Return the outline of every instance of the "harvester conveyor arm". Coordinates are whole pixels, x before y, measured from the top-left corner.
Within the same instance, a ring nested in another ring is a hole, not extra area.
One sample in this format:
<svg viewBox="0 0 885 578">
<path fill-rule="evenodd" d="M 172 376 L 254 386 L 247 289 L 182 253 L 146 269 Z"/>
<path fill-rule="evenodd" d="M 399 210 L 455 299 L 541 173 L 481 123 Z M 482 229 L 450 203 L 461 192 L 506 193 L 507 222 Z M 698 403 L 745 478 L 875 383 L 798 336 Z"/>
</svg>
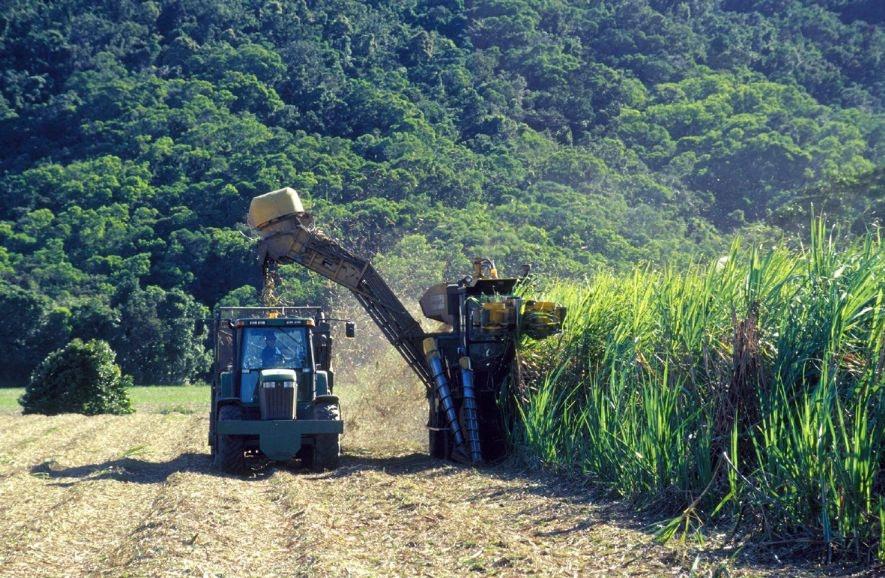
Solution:
<svg viewBox="0 0 885 578">
<path fill-rule="evenodd" d="M 380 276 L 368 260 L 355 256 L 335 241 L 310 226 L 310 218 L 293 214 L 276 220 L 261 229 L 261 240 L 259 246 L 259 254 L 262 262 L 297 263 L 349 289 L 389 341 L 399 352 L 425 385 L 432 389 L 434 385 L 433 377 L 427 365 L 421 344 L 425 336 L 424 331 Z"/>
</svg>

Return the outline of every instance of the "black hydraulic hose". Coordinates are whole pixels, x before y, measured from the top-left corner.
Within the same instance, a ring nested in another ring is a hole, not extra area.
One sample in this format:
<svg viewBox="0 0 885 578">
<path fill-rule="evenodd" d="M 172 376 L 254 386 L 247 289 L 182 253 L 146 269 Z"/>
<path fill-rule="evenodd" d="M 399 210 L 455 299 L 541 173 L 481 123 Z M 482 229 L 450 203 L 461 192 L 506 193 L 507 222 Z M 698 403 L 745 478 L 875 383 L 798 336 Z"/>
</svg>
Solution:
<svg viewBox="0 0 885 578">
<path fill-rule="evenodd" d="M 461 374 L 463 398 L 463 404 L 462 411 L 464 419 L 464 424 L 468 440 L 471 461 L 474 463 L 481 463 L 482 457 L 479 434 L 479 429 L 474 382 L 474 376 L 469 357 L 465 356 L 460 358 L 459 362 L 461 370 Z"/>
<path fill-rule="evenodd" d="M 441 358 L 437 347 L 435 338 L 429 337 L 424 340 L 424 348 L 428 364 L 433 374 L 436 394 L 440 401 L 444 410 L 448 426 L 452 432 L 455 444 L 455 452 L 463 452 L 464 438 L 459 425 L 452 398 L 451 392 L 445 372 L 443 368 Z"/>
</svg>

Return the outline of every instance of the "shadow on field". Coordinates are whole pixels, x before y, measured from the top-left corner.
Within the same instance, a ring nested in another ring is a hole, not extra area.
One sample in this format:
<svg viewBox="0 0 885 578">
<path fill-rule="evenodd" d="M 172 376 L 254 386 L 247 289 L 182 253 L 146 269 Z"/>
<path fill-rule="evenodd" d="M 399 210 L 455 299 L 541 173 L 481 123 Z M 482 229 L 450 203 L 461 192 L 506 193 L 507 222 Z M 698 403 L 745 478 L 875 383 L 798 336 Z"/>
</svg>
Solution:
<svg viewBox="0 0 885 578">
<path fill-rule="evenodd" d="M 213 468 L 209 454 L 189 452 L 184 453 L 169 461 L 159 462 L 139 459 L 134 457 L 125 457 L 94 464 L 61 468 L 53 461 L 47 461 L 30 468 L 31 475 L 56 481 L 53 485 L 69 487 L 84 481 L 107 480 L 144 484 L 164 483 L 173 473 L 192 472 L 222 477 L 229 476 Z M 392 457 L 375 457 L 342 455 L 339 469 L 318 474 L 328 478 L 346 477 L 356 472 L 369 470 L 384 471 L 395 475 L 413 473 L 442 466 L 446 463 L 432 459 L 424 454 L 414 453 L 408 455 Z M 249 459 L 250 472 L 240 477 L 247 481 L 265 479 L 277 471 L 286 471 L 298 475 L 311 475 L 316 473 L 296 462 L 276 463 L 260 459 Z"/>
<path fill-rule="evenodd" d="M 46 479 L 57 480 L 56 485 L 65 487 L 75 485 L 81 481 L 106 480 L 145 484 L 162 483 L 175 473 L 192 472 L 222 477 L 229 476 L 214 468 L 209 453 L 186 452 L 168 461 L 157 462 L 132 456 L 127 456 L 94 464 L 66 467 L 61 467 L 53 459 L 31 467 L 31 475 Z M 240 477 L 246 480 L 260 480 L 268 477 L 278 470 L 298 475 L 319 475 L 327 479 L 344 478 L 359 472 L 379 471 L 394 475 L 421 475 L 428 478 L 443 478 L 463 472 L 467 467 L 449 461 L 432 458 L 425 453 L 416 452 L 400 455 L 386 455 L 366 454 L 358 452 L 342 455 L 339 468 L 317 474 L 297 461 L 285 462 L 273 462 L 260 458 L 248 458 L 249 473 Z M 480 492 L 487 498 L 502 497 L 511 493 L 532 493 L 560 499 L 573 503 L 589 503 L 599 501 L 600 495 L 581 484 L 571 484 L 559 477 L 518 467 L 514 460 L 507 460 L 503 463 L 476 468 L 478 474 L 492 478 L 521 482 L 513 488 L 498 488 Z"/>
<path fill-rule="evenodd" d="M 394 475 L 407 475 L 443 467 L 447 462 L 434 459 L 423 453 L 414 452 L 409 454 L 396 456 L 354 455 L 342 455 L 340 465 L 336 470 L 326 472 L 327 476 L 331 478 L 345 477 L 356 472 L 365 471 L 382 471 Z"/>
<path fill-rule="evenodd" d="M 184 453 L 169 461 L 155 462 L 129 457 L 106 461 L 101 463 L 63 468 L 57 467 L 54 461 L 48 461 L 31 468 L 31 475 L 60 481 L 55 484 L 64 487 L 71 486 L 86 480 L 112 480 L 126 482 L 148 484 L 165 482 L 170 475 L 180 472 L 214 473 L 209 455 L 200 453 Z"/>
</svg>

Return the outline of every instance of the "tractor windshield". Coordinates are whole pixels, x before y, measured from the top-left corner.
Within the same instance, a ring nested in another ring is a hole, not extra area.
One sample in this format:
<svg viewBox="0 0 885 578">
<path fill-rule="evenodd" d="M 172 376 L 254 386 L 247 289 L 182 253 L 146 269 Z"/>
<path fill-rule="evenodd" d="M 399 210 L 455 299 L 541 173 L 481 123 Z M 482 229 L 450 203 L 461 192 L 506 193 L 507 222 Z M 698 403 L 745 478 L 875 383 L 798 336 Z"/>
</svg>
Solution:
<svg viewBox="0 0 885 578">
<path fill-rule="evenodd" d="M 308 348 L 307 331 L 305 327 L 250 327 L 243 330 L 242 369 L 247 370 L 277 368 L 300 369 L 308 365 Z"/>
</svg>

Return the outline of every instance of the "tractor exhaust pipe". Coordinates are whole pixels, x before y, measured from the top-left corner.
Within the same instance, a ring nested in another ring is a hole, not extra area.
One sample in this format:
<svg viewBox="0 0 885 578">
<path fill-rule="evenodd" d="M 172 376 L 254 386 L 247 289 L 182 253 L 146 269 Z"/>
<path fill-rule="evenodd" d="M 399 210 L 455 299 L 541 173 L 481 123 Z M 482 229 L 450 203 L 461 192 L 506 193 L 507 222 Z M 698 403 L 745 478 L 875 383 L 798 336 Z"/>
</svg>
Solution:
<svg viewBox="0 0 885 578">
<path fill-rule="evenodd" d="M 465 441 L 456 414 L 447 377 L 445 373 L 437 346 L 435 338 L 429 337 L 422 342 L 427 361 L 434 380 L 436 394 L 440 400 L 446 417 L 447 424 L 453 434 L 455 447 L 452 452 L 452 459 L 469 463 L 469 459 L 464 450 Z"/>
<path fill-rule="evenodd" d="M 479 435 L 479 430 L 474 383 L 474 376 L 469 357 L 465 356 L 460 358 L 459 362 L 461 369 L 461 375 L 463 394 L 463 403 L 462 412 L 467 439 L 469 447 L 471 460 L 474 464 L 478 464 L 482 462 L 482 456 Z"/>
</svg>

